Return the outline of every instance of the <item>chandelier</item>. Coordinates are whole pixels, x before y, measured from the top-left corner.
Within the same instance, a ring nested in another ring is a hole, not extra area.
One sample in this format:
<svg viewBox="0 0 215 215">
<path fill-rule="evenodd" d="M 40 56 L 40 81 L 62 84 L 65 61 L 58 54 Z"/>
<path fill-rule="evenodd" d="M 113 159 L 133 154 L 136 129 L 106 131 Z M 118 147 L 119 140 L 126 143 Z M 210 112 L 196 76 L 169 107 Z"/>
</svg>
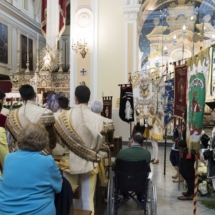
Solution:
<svg viewBox="0 0 215 215">
<path fill-rule="evenodd" d="M 72 44 L 72 47 L 73 51 L 77 52 L 75 53 L 80 53 L 83 59 L 84 58 L 85 58 L 86 55 L 88 50 L 87 45 L 87 43 L 85 43 L 85 40 L 82 44 L 81 40 L 76 43 Z"/>
</svg>

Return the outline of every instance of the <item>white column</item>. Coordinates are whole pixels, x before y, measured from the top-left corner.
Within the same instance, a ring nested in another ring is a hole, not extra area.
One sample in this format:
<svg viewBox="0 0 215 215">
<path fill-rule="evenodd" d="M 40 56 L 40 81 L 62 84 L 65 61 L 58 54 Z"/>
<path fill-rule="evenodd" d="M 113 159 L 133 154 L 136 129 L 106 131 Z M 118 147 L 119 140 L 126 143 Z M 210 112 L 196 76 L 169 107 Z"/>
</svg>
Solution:
<svg viewBox="0 0 215 215">
<path fill-rule="evenodd" d="M 128 73 L 137 71 L 139 67 L 138 65 L 139 51 L 139 34 L 138 30 L 139 20 L 139 16 L 138 16 L 140 11 L 141 5 L 138 0 L 127 0 L 126 3 L 126 5 L 122 7 L 123 12 L 124 10 L 125 18 L 125 63 L 126 63 L 125 68 L 125 83 L 129 82 L 128 81 Z M 133 42 L 132 51 L 132 63 L 133 61 L 132 70 L 134 71 L 130 71 L 130 70 L 128 67 L 128 63 L 129 59 L 128 55 L 129 49 L 129 42 L 131 42 L 130 38 L 129 37 L 129 26 L 132 26 L 133 31 L 132 34 L 132 44 Z"/>
<path fill-rule="evenodd" d="M 92 52 L 90 53 L 91 55 L 91 73 L 90 82 L 91 96 L 91 100 L 97 99 L 98 97 L 98 61 L 97 63 L 98 55 L 98 14 L 99 0 L 94 0 L 92 1 L 93 19 L 93 34 L 92 39 L 93 37 L 92 46 Z"/>
<path fill-rule="evenodd" d="M 70 106 L 72 107 L 75 105 L 74 94 L 75 87 L 77 86 L 77 77 L 76 73 L 77 67 L 77 62 L 76 53 L 72 50 L 71 46 L 72 42 L 72 40 L 75 36 L 76 35 L 75 28 L 75 17 L 74 17 L 76 9 L 77 4 L 77 0 L 74 0 L 70 2 Z"/>
</svg>

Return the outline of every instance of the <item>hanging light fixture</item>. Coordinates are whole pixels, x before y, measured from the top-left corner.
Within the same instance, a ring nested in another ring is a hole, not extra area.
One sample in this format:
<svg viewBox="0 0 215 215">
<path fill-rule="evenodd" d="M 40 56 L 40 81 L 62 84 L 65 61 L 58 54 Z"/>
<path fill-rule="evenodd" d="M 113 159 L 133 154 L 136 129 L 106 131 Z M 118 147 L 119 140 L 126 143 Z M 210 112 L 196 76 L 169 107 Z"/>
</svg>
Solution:
<svg viewBox="0 0 215 215">
<path fill-rule="evenodd" d="M 186 35 L 186 26 L 184 24 L 182 30 L 183 30 L 182 33 L 183 33 L 183 37 L 187 36 Z"/>
<path fill-rule="evenodd" d="M 166 46 L 164 46 L 163 52 L 164 56 L 167 56 L 168 55 L 168 51 Z"/>
<path fill-rule="evenodd" d="M 177 43 L 177 38 L 175 34 L 173 37 L 173 45 L 175 46 Z"/>
</svg>

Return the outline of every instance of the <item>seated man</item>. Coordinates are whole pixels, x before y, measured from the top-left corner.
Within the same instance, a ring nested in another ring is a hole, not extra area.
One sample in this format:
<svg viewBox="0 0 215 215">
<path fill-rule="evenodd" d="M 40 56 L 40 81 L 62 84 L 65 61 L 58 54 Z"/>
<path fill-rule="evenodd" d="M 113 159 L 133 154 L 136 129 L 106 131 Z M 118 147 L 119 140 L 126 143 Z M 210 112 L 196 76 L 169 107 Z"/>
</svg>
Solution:
<svg viewBox="0 0 215 215">
<path fill-rule="evenodd" d="M 146 160 L 146 161 L 149 165 L 151 161 L 151 155 L 149 151 L 145 150 L 142 146 L 143 142 L 143 138 L 142 134 L 138 132 L 133 134 L 128 146 L 129 146 L 129 148 L 121 149 L 116 158 L 117 159 L 119 159 L 127 161 L 141 161 Z M 142 193 L 138 193 L 137 196 L 139 201 L 142 201 L 142 197 L 143 195 Z M 148 166 L 148 172 L 150 172 L 150 166 Z M 126 197 L 124 194 L 123 197 L 126 198 Z M 121 193 L 123 194 L 123 192 Z"/>
<path fill-rule="evenodd" d="M 7 116 L 9 112 L 9 110 L 3 107 L 4 101 L 5 103 L 6 94 L 2 91 L 0 89 L 0 102 L 2 105 L 2 109 L 1 113 L 2 115 Z"/>
</svg>

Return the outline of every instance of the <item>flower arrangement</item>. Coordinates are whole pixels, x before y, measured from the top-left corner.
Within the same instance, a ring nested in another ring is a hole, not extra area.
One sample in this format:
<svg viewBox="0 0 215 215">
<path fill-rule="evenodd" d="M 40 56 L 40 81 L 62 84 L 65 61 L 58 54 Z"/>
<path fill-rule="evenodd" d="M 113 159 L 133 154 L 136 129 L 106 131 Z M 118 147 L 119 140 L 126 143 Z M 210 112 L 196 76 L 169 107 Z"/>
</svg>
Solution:
<svg viewBox="0 0 215 215">
<path fill-rule="evenodd" d="M 16 109 L 21 107 L 22 105 L 22 103 L 20 102 L 14 102 L 12 106 L 12 109 Z"/>
<path fill-rule="evenodd" d="M 12 82 L 17 83 L 19 82 L 19 77 L 14 77 L 12 81 Z"/>
<path fill-rule="evenodd" d="M 7 109 L 10 109 L 11 105 L 10 106 L 10 102 L 6 101 L 8 102 L 4 102 L 3 107 Z"/>
<path fill-rule="evenodd" d="M 50 71 L 50 68 L 45 66 L 44 65 L 41 69 L 41 71 Z"/>
</svg>

